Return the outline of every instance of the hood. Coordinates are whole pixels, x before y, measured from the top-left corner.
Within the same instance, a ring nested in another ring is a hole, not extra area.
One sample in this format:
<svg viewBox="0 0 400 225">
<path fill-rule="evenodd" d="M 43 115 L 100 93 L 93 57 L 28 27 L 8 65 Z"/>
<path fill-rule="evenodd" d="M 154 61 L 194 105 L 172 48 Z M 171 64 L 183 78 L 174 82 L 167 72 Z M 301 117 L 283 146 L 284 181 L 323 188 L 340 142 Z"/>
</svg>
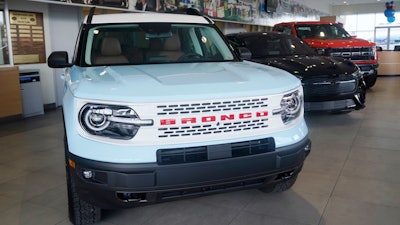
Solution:
<svg viewBox="0 0 400 225">
<path fill-rule="evenodd" d="M 302 40 L 304 41 L 312 47 L 315 48 L 337 48 L 356 47 L 371 47 L 376 46 L 376 44 L 372 42 L 362 39 L 357 38 L 343 39 L 306 39 L 308 38 Z"/>
<path fill-rule="evenodd" d="M 326 75 L 330 76 L 335 77 L 341 74 L 350 74 L 354 73 L 358 69 L 356 65 L 349 61 L 341 58 L 337 58 L 321 56 L 288 56 L 284 57 L 278 57 L 259 59 L 254 59 L 253 61 L 276 67 L 284 70 L 303 79 L 305 79 L 317 76 Z"/>
<path fill-rule="evenodd" d="M 70 86 L 73 93 L 76 97 L 86 99 L 93 99 L 126 102 L 147 102 L 170 101 L 188 99 L 192 100 L 199 99 L 237 97 L 263 95 L 282 93 L 296 88 L 301 85 L 299 80 L 285 71 L 275 68 L 251 62 L 244 61 L 242 62 L 199 63 L 162 64 L 142 65 L 112 66 L 90 67 L 72 67 L 67 78 L 67 82 Z"/>
</svg>

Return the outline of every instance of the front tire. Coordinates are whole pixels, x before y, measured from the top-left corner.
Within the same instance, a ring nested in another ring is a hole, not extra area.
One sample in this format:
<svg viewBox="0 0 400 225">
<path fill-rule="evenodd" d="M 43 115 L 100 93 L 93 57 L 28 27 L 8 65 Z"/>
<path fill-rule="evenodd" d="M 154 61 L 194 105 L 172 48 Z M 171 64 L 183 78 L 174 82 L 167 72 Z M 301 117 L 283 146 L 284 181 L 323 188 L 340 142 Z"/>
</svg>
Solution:
<svg viewBox="0 0 400 225">
<path fill-rule="evenodd" d="M 263 192 L 266 193 L 276 193 L 283 192 L 291 188 L 297 180 L 298 172 L 294 172 L 290 177 L 283 179 L 280 181 L 276 183 L 270 184 L 266 184 L 259 188 L 258 189 Z"/>
<path fill-rule="evenodd" d="M 377 80 L 377 71 L 375 70 L 376 71 L 372 74 L 364 78 L 365 84 L 366 84 L 366 88 L 370 88 L 374 86 Z"/>
<path fill-rule="evenodd" d="M 66 158 L 66 174 L 67 184 L 68 198 L 69 220 L 75 225 L 79 225 L 92 224 L 101 221 L 101 208 L 86 202 L 80 198 L 77 192 L 77 188 L 73 179 L 72 178 L 67 157 Z M 65 139 L 65 153 L 67 153 L 68 149 L 66 138 Z"/>
</svg>

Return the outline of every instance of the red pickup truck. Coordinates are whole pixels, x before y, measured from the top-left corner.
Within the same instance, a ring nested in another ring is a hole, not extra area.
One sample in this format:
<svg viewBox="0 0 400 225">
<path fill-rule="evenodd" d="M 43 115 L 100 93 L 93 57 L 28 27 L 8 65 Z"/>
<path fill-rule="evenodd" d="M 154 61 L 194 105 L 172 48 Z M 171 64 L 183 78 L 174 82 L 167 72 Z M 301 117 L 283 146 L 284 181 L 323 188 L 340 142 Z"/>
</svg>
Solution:
<svg viewBox="0 0 400 225">
<path fill-rule="evenodd" d="M 376 44 L 372 42 L 352 36 L 338 23 L 334 23 L 319 21 L 314 21 L 310 22 L 290 22 L 280 23 L 273 26 L 272 30 L 294 35 L 301 39 L 313 48 L 317 50 L 320 54 L 335 57 L 341 57 L 346 58 L 354 62 L 360 69 L 362 71 L 367 88 L 372 87 L 375 83 L 377 78 L 378 58 L 376 50 Z"/>
</svg>

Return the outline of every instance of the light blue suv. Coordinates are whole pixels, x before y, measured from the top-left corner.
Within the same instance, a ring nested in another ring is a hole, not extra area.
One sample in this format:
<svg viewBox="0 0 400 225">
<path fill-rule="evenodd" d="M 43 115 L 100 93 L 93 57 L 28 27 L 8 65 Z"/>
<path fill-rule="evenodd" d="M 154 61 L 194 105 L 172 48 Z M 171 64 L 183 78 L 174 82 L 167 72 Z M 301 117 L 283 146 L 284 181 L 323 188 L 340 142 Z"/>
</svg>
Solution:
<svg viewBox="0 0 400 225">
<path fill-rule="evenodd" d="M 299 80 L 285 71 L 264 65 L 242 60 L 236 55 L 212 20 L 200 15 L 193 15 L 150 13 L 126 13 L 105 15 L 90 15 L 83 21 L 72 63 L 68 62 L 67 52 L 54 52 L 49 56 L 48 65 L 53 68 L 65 68 L 65 95 L 63 99 L 63 115 L 65 127 L 65 150 L 70 220 L 75 224 L 90 224 L 101 219 L 101 209 L 125 208 L 142 204 L 245 188 L 258 188 L 264 191 L 284 191 L 293 185 L 311 148 L 307 127 L 303 115 L 303 89 Z"/>
</svg>

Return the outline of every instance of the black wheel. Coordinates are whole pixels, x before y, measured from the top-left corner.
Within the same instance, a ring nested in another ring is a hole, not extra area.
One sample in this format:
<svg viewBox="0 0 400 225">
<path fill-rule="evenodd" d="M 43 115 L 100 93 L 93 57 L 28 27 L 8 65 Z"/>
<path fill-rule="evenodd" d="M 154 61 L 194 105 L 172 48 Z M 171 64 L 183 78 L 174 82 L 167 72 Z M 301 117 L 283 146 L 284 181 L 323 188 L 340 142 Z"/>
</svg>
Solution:
<svg viewBox="0 0 400 225">
<path fill-rule="evenodd" d="M 375 73 L 364 78 L 365 84 L 366 84 L 366 88 L 370 88 L 374 86 L 376 82 L 377 78 L 377 71 L 375 71 Z"/>
<path fill-rule="evenodd" d="M 359 96 L 359 98 L 360 102 L 364 104 L 366 101 L 366 92 L 365 88 L 361 90 Z"/>
<path fill-rule="evenodd" d="M 289 189 L 293 186 L 297 179 L 298 172 L 289 177 L 280 181 L 277 183 L 270 184 L 266 184 L 258 189 L 263 192 L 266 193 L 274 193 L 283 192 Z"/>
<path fill-rule="evenodd" d="M 363 85 L 359 87 L 359 89 L 358 93 L 354 98 L 355 104 L 356 102 L 356 108 L 354 109 L 359 110 L 365 108 L 366 97 L 366 93 L 367 89 L 366 86 Z"/>
<path fill-rule="evenodd" d="M 101 209 L 98 207 L 86 202 L 80 198 L 77 192 L 75 183 L 71 176 L 67 156 L 66 159 L 66 174 L 67 182 L 68 200 L 69 218 L 71 222 L 75 225 L 79 225 L 92 224 L 100 221 L 101 217 Z M 67 153 L 68 147 L 67 142 L 65 137 L 64 143 L 65 142 L 65 150 Z"/>
</svg>

